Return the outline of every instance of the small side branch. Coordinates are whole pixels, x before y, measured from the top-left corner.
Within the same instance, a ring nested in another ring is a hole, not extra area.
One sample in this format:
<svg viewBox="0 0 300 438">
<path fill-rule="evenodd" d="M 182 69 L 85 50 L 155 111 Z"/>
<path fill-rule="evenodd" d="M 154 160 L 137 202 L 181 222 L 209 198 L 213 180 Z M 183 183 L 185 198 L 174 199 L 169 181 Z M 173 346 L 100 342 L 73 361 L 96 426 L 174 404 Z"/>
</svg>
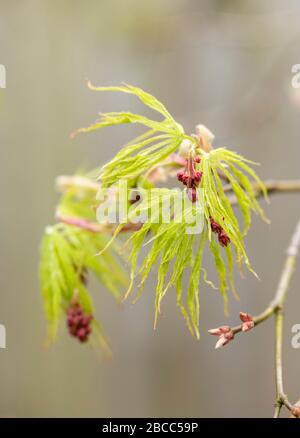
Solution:
<svg viewBox="0 0 300 438">
<path fill-rule="evenodd" d="M 79 228 L 95 233 L 107 233 L 108 230 L 106 226 L 96 223 L 87 220 L 80 217 L 74 217 L 64 215 L 57 213 L 56 216 L 56 220 L 61 223 L 78 227 Z"/>
<path fill-rule="evenodd" d="M 266 188 L 269 195 L 280 193 L 296 193 L 300 192 L 300 180 L 267 180 L 263 182 Z M 263 195 L 261 188 L 254 182 L 253 187 L 256 198 L 261 198 Z M 237 200 L 234 195 L 229 195 L 229 199 L 232 205 L 237 205 Z M 229 184 L 224 186 L 224 192 L 231 192 L 233 187 Z"/>
<path fill-rule="evenodd" d="M 283 380 L 283 307 L 286 299 L 293 274 L 295 270 L 296 261 L 298 256 L 300 245 L 300 219 L 287 250 L 287 256 L 277 289 L 273 300 L 265 310 L 257 316 L 253 317 L 245 313 L 239 313 L 243 323 L 234 327 L 224 326 L 209 331 L 211 334 L 220 336 L 215 348 L 226 345 L 233 340 L 236 334 L 247 331 L 267 320 L 274 315 L 275 321 L 275 359 L 276 381 L 276 405 L 274 416 L 275 418 L 279 417 L 282 406 L 284 406 L 296 417 L 300 417 L 300 408 L 298 404 L 292 405 L 284 391 Z"/>
<path fill-rule="evenodd" d="M 291 279 L 295 269 L 296 260 L 298 255 L 300 244 L 300 221 L 299 221 L 287 252 L 287 257 L 274 301 L 275 307 L 274 311 L 275 319 L 275 353 L 276 375 L 276 394 L 277 392 L 276 406 L 274 416 L 275 418 L 279 417 L 282 406 L 284 405 L 293 415 L 298 416 L 299 412 L 299 408 L 292 405 L 284 391 L 283 380 L 283 315 L 282 310 L 290 284 Z"/>
<path fill-rule="evenodd" d="M 97 223 L 84 219 L 80 217 L 70 216 L 63 215 L 57 212 L 56 217 L 57 222 L 63 223 L 69 225 L 77 227 L 93 233 L 112 234 L 114 233 L 115 229 L 111 224 L 101 224 Z M 139 230 L 141 227 L 141 223 L 127 223 L 122 227 L 121 232 L 130 232 Z"/>
<path fill-rule="evenodd" d="M 274 418 L 278 418 L 280 414 L 282 406 L 286 406 L 292 413 L 293 407 L 284 391 L 283 380 L 283 322 L 283 318 L 282 309 L 278 308 L 275 312 L 275 361 L 276 383 L 276 400 Z"/>
<path fill-rule="evenodd" d="M 287 250 L 287 256 L 284 267 L 277 290 L 274 298 L 267 308 L 261 313 L 253 318 L 254 326 L 256 326 L 260 324 L 272 316 L 276 311 L 281 309 L 285 301 L 288 290 L 290 283 L 294 270 L 299 250 L 300 244 L 300 221 L 299 221 L 289 247 Z M 240 333 L 242 330 L 242 325 L 239 325 L 232 328 L 234 334 Z"/>
<path fill-rule="evenodd" d="M 60 192 L 64 192 L 70 189 L 84 190 L 97 193 L 101 186 L 99 182 L 94 181 L 89 178 L 75 175 L 76 176 L 61 176 L 57 178 L 56 183 L 57 190 Z M 94 232 L 106 233 L 111 234 L 113 229 L 112 225 L 102 225 L 79 218 L 68 217 L 57 214 L 56 219 L 60 222 L 66 223 Z M 300 180 L 270 180 L 264 182 L 269 194 L 282 193 L 287 193 L 300 192 Z M 260 315 L 255 318 L 255 325 L 258 325 L 272 314 L 273 314 L 274 308 L 269 308 Z M 122 231 L 135 231 L 140 228 L 140 224 L 136 225 L 129 223 L 123 227 Z M 254 191 L 257 198 L 263 195 L 257 184 L 253 184 Z M 232 194 L 227 197 L 233 206 L 237 203 L 236 197 Z M 232 190 L 231 184 L 224 187 L 224 190 L 228 192 Z M 173 156 L 171 163 L 176 164 L 180 163 L 179 159 L 176 160 Z M 237 327 L 233 329 L 236 333 L 242 330 Z"/>
<path fill-rule="evenodd" d="M 59 192 L 63 192 L 71 188 L 75 188 L 89 190 L 95 192 L 99 190 L 100 186 L 100 182 L 94 181 L 91 179 L 86 177 L 74 175 L 75 176 L 59 176 L 56 180 L 56 187 Z M 269 194 L 274 194 L 284 192 L 291 193 L 296 192 L 300 192 L 300 180 L 265 180 L 264 184 Z M 171 170 L 171 174 L 174 174 L 173 170 L 172 165 L 182 165 L 178 159 L 173 158 L 173 161 L 167 162 Z M 263 196 L 259 186 L 255 183 L 253 185 L 254 191 L 257 197 Z M 229 183 L 224 186 L 224 191 L 228 192 L 232 191 L 232 187 Z M 231 200 L 234 205 L 235 202 L 235 198 L 236 197 L 232 196 Z M 155 168 L 151 169 L 154 173 Z M 163 175 L 166 177 L 166 174 Z"/>
</svg>

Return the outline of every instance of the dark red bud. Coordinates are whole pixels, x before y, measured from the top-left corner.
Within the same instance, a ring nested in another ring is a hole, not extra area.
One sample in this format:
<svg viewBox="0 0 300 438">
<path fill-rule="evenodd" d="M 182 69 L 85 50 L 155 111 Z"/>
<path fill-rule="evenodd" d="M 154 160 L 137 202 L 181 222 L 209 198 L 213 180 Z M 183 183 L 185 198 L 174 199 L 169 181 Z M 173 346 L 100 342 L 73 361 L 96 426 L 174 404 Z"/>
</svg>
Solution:
<svg viewBox="0 0 300 438">
<path fill-rule="evenodd" d="M 223 228 L 211 217 L 209 218 L 210 220 L 211 228 L 213 232 L 218 234 L 222 232 Z"/>
<path fill-rule="evenodd" d="M 88 336 L 88 335 L 85 328 L 82 328 L 78 330 L 77 335 L 78 339 L 82 342 L 85 342 L 87 340 Z"/>
<path fill-rule="evenodd" d="M 229 242 L 230 244 L 230 239 L 229 237 L 224 230 L 220 232 L 218 238 L 220 244 L 224 247 L 228 246 Z"/>
<path fill-rule="evenodd" d="M 184 174 L 184 170 L 183 172 L 182 170 L 178 172 L 177 175 L 177 179 L 180 181 L 182 181 Z"/>
<path fill-rule="evenodd" d="M 88 326 L 91 320 L 91 316 L 89 315 L 85 316 L 83 316 L 81 320 L 81 326 L 86 327 Z"/>
<path fill-rule="evenodd" d="M 76 337 L 80 342 L 84 342 L 88 340 L 89 334 L 91 333 L 91 329 L 90 324 L 93 318 L 92 314 L 85 314 L 81 308 L 78 303 L 74 303 L 67 311 L 67 324 L 69 331 L 70 335 Z"/>
<path fill-rule="evenodd" d="M 199 171 L 195 172 L 195 174 L 194 179 L 196 183 L 199 183 L 201 180 L 203 173 L 201 172 L 197 172 Z"/>
</svg>

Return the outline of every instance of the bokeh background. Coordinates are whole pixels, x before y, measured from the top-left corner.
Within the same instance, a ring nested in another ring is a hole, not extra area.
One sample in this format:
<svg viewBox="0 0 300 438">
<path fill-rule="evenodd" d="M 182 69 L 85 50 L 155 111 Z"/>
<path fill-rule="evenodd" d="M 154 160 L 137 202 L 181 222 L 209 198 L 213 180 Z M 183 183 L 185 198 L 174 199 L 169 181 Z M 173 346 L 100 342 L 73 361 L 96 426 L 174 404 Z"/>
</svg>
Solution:
<svg viewBox="0 0 300 438">
<path fill-rule="evenodd" d="M 45 225 L 52 223 L 57 196 L 54 185 L 55 177 L 61 174 L 71 174 L 82 166 L 92 168 L 108 160 L 133 133 L 127 128 L 108 129 L 69 140 L 70 132 L 95 120 L 98 111 L 125 109 L 137 110 L 142 108 L 135 99 L 120 95 L 93 93 L 86 88 L 85 78 L 102 85 L 117 84 L 123 81 L 145 88 L 164 102 L 177 120 L 190 132 L 197 123 L 205 123 L 216 135 L 216 145 L 229 147 L 263 164 L 258 171 L 263 178 L 298 178 L 300 157 L 299 136 L 300 93 L 291 86 L 291 66 L 300 62 L 299 0 L 151 0 L 88 0 L 0 0 L 0 62 L 7 68 L 7 88 L 0 90 L 1 200 L 0 253 L 0 322 L 7 328 L 7 349 L 0 349 L 0 416 L 43 417 L 108 416 L 185 417 L 272 416 L 275 396 L 273 349 L 273 324 L 271 320 L 221 351 L 214 351 L 214 339 L 207 334 L 207 329 L 226 323 L 221 299 L 217 292 L 204 286 L 201 291 L 201 341 L 197 342 L 190 337 L 171 291 L 166 298 L 157 331 L 153 331 L 154 272 L 140 301 L 134 305 L 129 301 L 120 310 L 101 286 L 95 285 L 92 290 L 99 318 L 103 323 L 114 352 L 113 360 L 100 362 L 94 352 L 69 338 L 64 329 L 58 342 L 48 352 L 43 349 L 45 326 L 38 281 L 39 244 Z M 261 278 L 259 282 L 249 275 L 237 281 L 241 302 L 231 301 L 231 314 L 227 323 L 236 324 L 240 309 L 255 314 L 264 308 L 274 294 L 289 239 L 300 213 L 298 195 L 275 195 L 266 210 L 273 223 L 269 226 L 255 218 L 247 240 L 247 247 L 253 263 Z M 286 311 L 284 362 L 285 385 L 292 401 L 300 396 L 299 375 L 300 351 L 291 348 L 291 326 L 300 322 L 300 268 L 293 282 Z"/>
</svg>

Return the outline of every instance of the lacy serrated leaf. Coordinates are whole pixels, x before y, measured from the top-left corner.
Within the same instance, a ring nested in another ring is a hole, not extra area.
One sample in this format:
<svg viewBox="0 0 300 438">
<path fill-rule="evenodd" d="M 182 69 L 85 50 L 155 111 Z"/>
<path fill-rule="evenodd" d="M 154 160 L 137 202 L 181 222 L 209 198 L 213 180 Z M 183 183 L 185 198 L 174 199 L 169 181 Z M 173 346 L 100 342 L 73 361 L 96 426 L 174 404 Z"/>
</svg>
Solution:
<svg viewBox="0 0 300 438">
<path fill-rule="evenodd" d="M 264 218 L 262 209 L 257 207 L 257 203 L 253 191 L 250 190 L 251 182 L 237 167 L 248 169 L 248 172 L 253 178 L 257 184 L 259 183 L 262 191 L 263 185 L 256 173 L 244 162 L 250 162 L 237 154 L 224 148 L 218 148 L 206 154 L 202 157 L 201 170 L 203 171 L 202 184 L 205 199 L 204 208 L 205 216 L 208 223 L 211 215 L 214 220 L 220 224 L 230 238 L 231 242 L 237 253 L 237 260 L 240 265 L 244 262 L 249 270 L 256 275 L 251 266 L 245 248 L 243 237 L 248 230 L 251 222 L 251 216 L 250 211 L 252 210 L 258 213 Z M 244 219 L 244 232 L 242 233 L 240 229 L 239 224 L 234 214 L 229 201 L 224 192 L 223 186 L 220 177 L 219 172 L 226 176 L 237 198 L 238 204 L 242 212 Z"/>
<path fill-rule="evenodd" d="M 166 118 L 171 123 L 175 123 L 173 118 L 168 111 L 165 106 L 152 95 L 146 92 L 140 88 L 130 85 L 126 84 L 120 86 L 116 86 L 98 87 L 92 85 L 91 82 L 88 82 L 88 86 L 91 90 L 98 91 L 114 91 L 132 94 L 136 96 L 147 106 L 158 112 Z"/>
<path fill-rule="evenodd" d="M 92 299 L 82 280 L 81 273 L 87 269 L 94 273 L 98 279 L 112 294 L 119 301 L 121 297 L 121 289 L 128 287 L 128 280 L 116 253 L 117 248 L 115 242 L 111 247 L 102 257 L 96 257 L 94 253 L 107 244 L 108 237 L 64 224 L 58 224 L 52 227 L 48 227 L 42 241 L 41 252 L 40 277 L 41 289 L 44 300 L 45 311 L 49 325 L 48 333 L 51 340 L 55 340 L 61 315 L 63 314 L 71 303 L 75 293 L 79 303 L 84 311 L 88 313 L 94 313 Z M 116 275 L 112 275 L 112 265 L 116 271 Z"/>
<path fill-rule="evenodd" d="M 226 272 L 226 268 L 224 262 L 222 258 L 220 249 L 219 245 L 215 242 L 214 238 L 212 238 L 210 244 L 211 253 L 212 253 L 216 270 L 219 280 L 219 288 L 224 300 L 224 308 L 225 314 L 228 314 L 228 302 L 227 289 Z"/>
<path fill-rule="evenodd" d="M 191 324 L 197 338 L 201 337 L 200 336 L 199 331 L 199 314 L 200 310 L 199 297 L 199 293 L 200 277 L 202 270 L 202 261 L 204 248 L 208 238 L 207 227 L 201 234 L 195 259 L 192 264 L 192 269 L 190 278 L 189 282 L 188 293 L 188 306 L 189 312 L 191 319 Z"/>
<path fill-rule="evenodd" d="M 164 105 L 153 96 L 139 88 L 128 85 L 105 87 L 94 87 L 89 82 L 89 88 L 96 91 L 113 91 L 135 95 L 145 105 L 158 113 L 163 119 L 159 121 L 127 111 L 103 113 L 99 121 L 87 128 L 80 129 L 79 132 L 89 132 L 108 126 L 124 124 L 138 124 L 146 127 L 146 132 L 132 140 L 121 149 L 112 160 L 101 168 L 99 176 L 104 188 L 111 186 L 115 189 L 119 181 L 125 179 L 129 181 L 129 186 L 141 191 L 141 188 L 152 188 L 152 184 L 147 182 L 148 175 L 177 149 L 185 138 L 190 148 L 188 160 L 194 160 L 194 170 L 198 176 L 197 180 L 190 175 L 185 174 L 186 180 L 180 180 L 194 191 L 194 196 L 200 196 L 200 187 L 203 194 L 203 208 L 192 206 L 184 218 L 177 214 L 174 199 L 168 204 L 171 191 L 167 189 L 153 189 L 151 204 L 143 201 L 134 204 L 128 216 L 128 224 L 136 223 L 133 216 L 142 218 L 144 213 L 150 213 L 151 220 L 139 220 L 141 228 L 133 233 L 127 244 L 131 246 L 131 269 L 130 282 L 125 298 L 131 293 L 138 270 L 138 256 L 143 246 L 149 249 L 140 269 L 141 279 L 136 297 L 138 298 L 152 268 L 157 264 L 157 282 L 155 294 L 155 325 L 161 309 L 162 300 L 171 286 L 175 286 L 177 303 L 187 323 L 188 328 L 195 337 L 199 338 L 199 289 L 201 273 L 203 282 L 215 287 L 211 281 L 207 280 L 206 270 L 202 266 L 203 250 L 208 239 L 219 281 L 219 288 L 224 299 L 224 304 L 227 312 L 227 294 L 228 282 L 236 298 L 233 272 L 235 260 L 241 267 L 244 263 L 255 276 L 245 249 L 244 238 L 250 227 L 252 210 L 265 219 L 263 211 L 256 199 L 257 192 L 262 191 L 266 197 L 265 187 L 250 165 L 255 163 L 225 148 L 212 149 L 206 148 L 198 129 L 197 136 L 188 136 L 170 114 Z M 193 234 L 189 235 L 190 219 L 194 218 L 195 211 L 198 216 L 204 214 L 205 228 L 199 239 Z M 112 237 L 104 242 L 99 242 L 97 250 L 102 258 L 110 247 L 116 243 L 116 238 L 126 224 L 121 222 L 115 229 Z M 243 216 L 244 226 L 242 230 L 232 207 L 232 198 L 228 193 L 234 194 L 234 199 Z M 171 212 L 171 220 L 165 223 L 161 206 L 168 205 Z M 185 272 L 190 272 L 188 291 L 183 290 L 183 280 Z M 86 262 L 92 270 L 94 260 L 87 258 Z M 109 278 L 103 277 L 103 283 L 109 288 Z M 211 228 L 212 223 L 218 236 L 216 240 Z M 223 184 L 224 176 L 229 184 Z M 89 214 L 82 209 L 81 215 Z M 223 261 L 223 251 L 227 262 Z M 81 245 L 87 244 L 82 240 Z M 70 272 L 65 273 L 70 277 Z"/>
<path fill-rule="evenodd" d="M 201 251 L 197 253 L 196 259 L 193 256 L 193 248 L 196 234 L 189 235 L 188 230 L 191 225 L 192 210 L 196 213 L 196 206 L 192 206 L 186 210 L 186 221 L 176 222 L 177 217 L 175 213 L 175 207 L 178 195 L 182 196 L 182 193 L 178 191 L 175 192 L 167 189 L 154 189 L 151 193 L 150 209 L 148 202 L 143 201 L 132 210 L 130 218 L 139 210 L 148 210 L 149 216 L 159 223 L 145 222 L 139 231 L 135 232 L 130 238 L 131 247 L 132 247 L 130 259 L 132 264 L 131 273 L 131 284 L 126 296 L 127 297 L 132 289 L 134 279 L 136 275 L 137 258 L 142 246 L 150 246 L 150 250 L 144 260 L 140 269 L 141 280 L 137 297 L 140 296 L 144 284 L 152 268 L 158 263 L 158 277 L 155 294 L 155 312 L 154 325 L 156 325 L 158 316 L 161 310 L 161 303 L 166 293 L 171 286 L 175 286 L 178 306 L 186 320 L 189 329 L 194 336 L 199 337 L 198 327 L 199 313 L 199 307 L 197 285 L 195 279 L 197 270 L 200 275 L 201 263 Z M 187 306 L 184 305 L 182 297 L 182 280 L 185 270 L 189 268 L 193 269 L 195 263 L 197 267 L 193 271 L 194 278 L 187 296 Z M 171 214 L 170 221 L 166 223 L 162 221 L 163 215 L 160 211 L 165 202 L 168 196 Z M 152 236 L 147 242 L 146 240 L 147 236 L 150 231 Z M 207 237 L 202 241 L 203 247 Z"/>
<path fill-rule="evenodd" d="M 129 85 L 105 87 L 93 87 L 90 83 L 90 89 L 98 91 L 115 91 L 132 94 L 136 96 L 146 105 L 165 118 L 161 121 L 156 121 L 141 115 L 128 112 L 113 112 L 101 114 L 100 120 L 87 128 L 81 128 L 76 132 L 91 132 L 108 126 L 124 124 L 139 124 L 150 129 L 144 134 L 138 137 L 123 147 L 119 153 L 108 163 L 100 170 L 99 178 L 105 187 L 112 185 L 121 178 L 135 178 L 142 174 L 166 158 L 177 149 L 185 136 L 182 127 L 176 122 L 162 103 L 158 101 L 155 97 L 139 88 Z"/>
</svg>

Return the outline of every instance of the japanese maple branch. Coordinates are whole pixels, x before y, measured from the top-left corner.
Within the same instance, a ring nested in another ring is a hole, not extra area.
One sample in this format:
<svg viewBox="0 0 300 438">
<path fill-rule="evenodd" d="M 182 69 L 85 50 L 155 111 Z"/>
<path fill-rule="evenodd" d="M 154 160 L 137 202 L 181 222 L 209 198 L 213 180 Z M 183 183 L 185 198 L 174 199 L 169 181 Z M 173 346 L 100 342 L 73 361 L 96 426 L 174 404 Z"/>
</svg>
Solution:
<svg viewBox="0 0 300 438">
<path fill-rule="evenodd" d="M 90 190 L 94 192 L 98 191 L 100 187 L 100 183 L 92 180 L 88 178 L 74 175 L 76 176 L 61 176 L 57 178 L 56 183 L 57 190 L 60 192 L 63 192 L 71 188 Z M 300 180 L 265 180 L 264 184 L 269 194 L 274 194 L 284 192 L 300 192 Z M 262 192 L 258 185 L 254 182 L 253 186 L 255 194 L 258 197 L 262 196 Z M 224 191 L 228 192 L 232 190 L 232 186 L 229 184 L 224 186 Z M 231 200 L 234 205 L 235 202 L 235 198 L 232 196 Z"/>
<path fill-rule="evenodd" d="M 276 372 L 276 383 L 277 397 L 274 417 L 277 418 L 283 405 L 289 409 L 294 416 L 300 416 L 300 407 L 292 405 L 284 391 L 283 380 L 282 360 L 283 352 L 282 354 L 283 344 L 283 315 L 282 310 L 289 287 L 292 276 L 295 269 L 296 260 L 299 252 L 300 242 L 300 219 L 299 221 L 287 252 L 287 257 L 275 298 L 275 302 L 276 306 L 274 310 L 275 320 L 275 350 Z"/>
<path fill-rule="evenodd" d="M 263 182 L 266 188 L 269 195 L 280 193 L 291 193 L 300 192 L 300 180 L 267 180 Z M 263 196 L 263 193 L 261 189 L 258 184 L 254 183 L 253 186 L 255 196 L 258 198 Z M 237 202 L 236 197 L 232 194 L 229 198 L 232 205 L 235 205 Z M 228 184 L 224 186 L 224 192 L 228 192 L 232 191 L 232 186 Z"/>
<path fill-rule="evenodd" d="M 271 316 L 276 313 L 281 311 L 283 305 L 287 295 L 288 289 L 295 265 L 298 254 L 300 243 L 300 219 L 299 221 L 296 230 L 291 241 L 291 243 L 287 251 L 287 257 L 283 271 L 280 280 L 279 285 L 274 298 L 267 308 L 261 313 L 255 317 L 252 318 L 255 327 L 266 320 Z M 242 325 L 235 326 L 231 329 L 234 335 L 242 331 Z"/>
<path fill-rule="evenodd" d="M 107 224 L 100 224 L 84 219 L 80 217 L 76 217 L 63 215 L 57 212 L 56 216 L 56 220 L 61 223 L 78 227 L 85 230 L 90 232 L 97 233 L 113 234 L 114 229 L 111 225 Z M 141 224 L 128 223 L 123 225 L 122 232 L 136 231 L 141 228 Z"/>
<path fill-rule="evenodd" d="M 235 335 L 243 331 L 247 331 L 260 324 L 269 318 L 274 314 L 275 320 L 275 353 L 276 375 L 276 405 L 274 417 L 278 418 L 283 405 L 296 417 L 300 417 L 300 408 L 298 404 L 292 405 L 284 391 L 283 382 L 282 359 L 282 350 L 283 342 L 282 338 L 283 330 L 283 317 L 282 310 L 288 291 L 291 279 L 293 274 L 300 245 L 300 220 L 287 251 L 287 256 L 285 264 L 280 280 L 279 285 L 274 298 L 267 308 L 261 313 L 254 317 L 244 313 L 239 314 L 243 323 L 232 328 L 225 326 L 211 330 L 210 333 L 219 336 L 216 348 L 225 345 L 233 339 Z M 100 187 L 100 183 L 94 182 L 87 178 L 76 176 L 63 176 L 58 178 L 57 185 L 59 191 L 64 191 L 70 188 L 82 189 L 97 192 Z M 60 222 L 79 227 L 91 232 L 112 233 L 112 226 L 99 224 L 80 218 L 65 216 L 57 213 L 56 219 Z M 263 182 L 269 194 L 295 192 L 300 192 L 300 180 L 270 180 Z M 134 231 L 140 228 L 140 224 L 125 224 L 122 231 Z M 262 196 L 262 191 L 257 184 L 252 184 L 256 198 Z M 237 201 L 234 195 L 230 195 L 229 199 L 232 205 L 235 205 Z M 228 192 L 232 190 L 231 186 L 225 185 L 224 190 Z"/>
<path fill-rule="evenodd" d="M 267 308 L 263 312 L 254 318 L 248 314 L 240 313 L 242 324 L 234 327 L 223 326 L 209 331 L 211 334 L 219 336 L 216 348 L 226 345 L 233 340 L 236 334 L 247 331 L 260 324 L 269 318 L 274 314 L 275 322 L 275 358 L 276 380 L 276 405 L 274 417 L 278 418 L 283 404 L 295 417 L 300 417 L 300 408 L 298 404 L 294 405 L 290 402 L 284 391 L 283 382 L 282 360 L 283 352 L 283 306 L 285 302 L 298 255 L 300 244 L 300 219 L 287 250 L 287 256 L 276 293 L 274 298 Z"/>
<path fill-rule="evenodd" d="M 178 155 L 174 153 L 169 157 L 158 165 L 152 167 L 147 176 L 147 178 L 150 182 L 155 183 L 160 181 L 164 181 L 168 176 L 172 176 L 176 174 L 176 171 L 174 172 L 177 168 L 184 166 L 185 160 Z M 71 188 L 88 190 L 97 193 L 101 186 L 100 182 L 94 181 L 91 179 L 83 176 L 77 175 L 63 175 L 56 178 L 56 187 L 59 192 L 64 192 Z"/>
<path fill-rule="evenodd" d="M 56 179 L 56 186 L 59 192 L 63 192 L 71 188 L 82 190 L 88 190 L 97 193 L 100 187 L 100 183 L 85 177 L 74 175 L 76 176 L 61 176 Z M 87 230 L 93 232 L 107 233 L 110 234 L 113 232 L 113 228 L 110 224 L 106 225 L 100 224 L 83 219 L 62 215 L 58 212 L 56 215 L 56 221 L 76 226 Z M 269 180 L 264 183 L 267 189 L 269 194 L 295 192 L 300 192 L 300 180 Z M 122 229 L 123 232 L 134 231 L 140 228 L 140 224 L 126 224 Z M 262 192 L 258 185 L 254 184 L 253 186 L 256 197 L 262 196 Z M 267 312 L 268 308 L 263 314 L 258 317 L 257 324 L 270 316 Z M 234 195 L 230 195 L 229 199 L 232 205 L 236 205 L 237 201 Z M 231 186 L 224 186 L 224 190 L 227 191 L 231 190 Z"/>
</svg>

